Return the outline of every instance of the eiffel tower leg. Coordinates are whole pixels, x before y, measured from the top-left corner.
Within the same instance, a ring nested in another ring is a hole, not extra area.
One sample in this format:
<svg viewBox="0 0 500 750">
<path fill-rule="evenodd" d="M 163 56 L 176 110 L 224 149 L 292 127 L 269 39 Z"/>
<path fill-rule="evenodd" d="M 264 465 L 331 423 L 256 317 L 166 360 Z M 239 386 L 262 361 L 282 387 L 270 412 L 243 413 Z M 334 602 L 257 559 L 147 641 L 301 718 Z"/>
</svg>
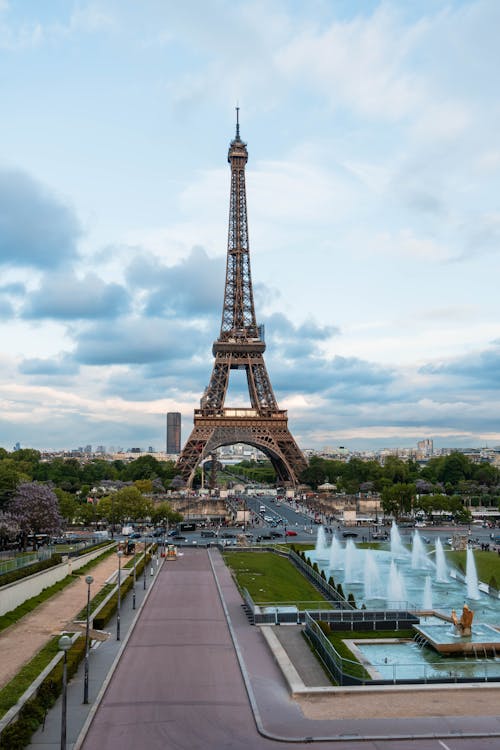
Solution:
<svg viewBox="0 0 500 750">
<path fill-rule="evenodd" d="M 278 419 L 275 414 L 274 418 L 258 420 L 254 418 L 221 418 L 215 419 L 197 417 L 195 426 L 181 454 L 177 466 L 184 481 L 191 487 L 197 467 L 202 460 L 220 447 L 237 443 L 242 443 L 253 446 L 264 453 L 270 460 L 276 472 L 278 481 L 283 484 L 294 486 L 298 484 L 300 472 L 306 468 L 307 464 L 286 425 L 286 419 Z"/>
<path fill-rule="evenodd" d="M 196 469 L 201 462 L 208 454 L 206 448 L 208 440 L 211 434 L 212 430 L 195 426 L 192 431 L 190 436 L 183 449 L 176 466 L 182 478 L 190 488 L 194 478 Z"/>
</svg>

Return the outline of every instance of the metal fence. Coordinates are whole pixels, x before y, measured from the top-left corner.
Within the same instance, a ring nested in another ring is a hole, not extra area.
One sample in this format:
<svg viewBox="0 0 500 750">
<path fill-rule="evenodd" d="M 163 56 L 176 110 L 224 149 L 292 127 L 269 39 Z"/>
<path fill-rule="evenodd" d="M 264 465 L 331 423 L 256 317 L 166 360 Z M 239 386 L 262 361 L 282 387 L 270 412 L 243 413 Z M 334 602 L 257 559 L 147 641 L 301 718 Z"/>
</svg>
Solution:
<svg viewBox="0 0 500 750">
<path fill-rule="evenodd" d="M 22 554 L 14 554 L 10 553 L 10 557 L 0 561 L 0 575 L 32 565 L 36 564 L 36 563 L 50 558 L 52 554 L 52 549 L 42 547 L 35 552 Z"/>
<path fill-rule="evenodd" d="M 408 662 L 390 663 L 387 658 L 382 662 L 370 661 L 368 669 L 358 662 L 342 657 L 322 630 L 321 626 L 311 612 L 305 612 L 306 634 L 333 679 L 340 685 L 351 685 L 422 684 L 462 683 L 477 682 L 500 682 L 500 672 L 498 661 L 494 659 L 453 661 L 448 658 L 433 662 L 427 662 L 424 657 L 419 661 L 410 663 Z M 326 621 L 328 615 L 339 613 L 322 612 L 321 620 Z M 376 614 L 367 612 L 367 615 Z"/>
<path fill-rule="evenodd" d="M 288 554 L 289 558 L 314 585 L 319 588 L 326 598 L 336 606 L 349 610 L 354 608 L 344 597 L 340 595 L 336 588 L 332 586 L 315 570 L 298 555 L 294 550 L 290 550 Z"/>
</svg>

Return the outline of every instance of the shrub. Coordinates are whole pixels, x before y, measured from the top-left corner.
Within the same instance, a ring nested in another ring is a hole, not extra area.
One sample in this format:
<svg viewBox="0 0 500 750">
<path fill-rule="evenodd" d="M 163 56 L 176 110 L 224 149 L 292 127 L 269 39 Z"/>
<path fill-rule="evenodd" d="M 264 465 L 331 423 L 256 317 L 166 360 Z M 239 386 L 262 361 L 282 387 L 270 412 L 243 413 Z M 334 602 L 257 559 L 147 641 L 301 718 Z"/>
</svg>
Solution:
<svg viewBox="0 0 500 750">
<path fill-rule="evenodd" d="M 330 575 L 328 580 L 328 584 L 333 588 L 335 588 L 335 582 L 333 576 Z"/>
<path fill-rule="evenodd" d="M 340 582 L 337 586 L 337 591 L 340 597 L 345 598 L 343 590 L 341 583 Z"/>
<path fill-rule="evenodd" d="M 312 566 L 313 570 L 317 573 L 319 573 L 319 568 L 317 562 L 315 561 Z"/>
<path fill-rule="evenodd" d="M 322 578 L 326 581 L 326 576 L 323 569 L 322 569 L 320 574 Z"/>
<path fill-rule="evenodd" d="M 93 621 L 93 625 L 95 629 L 99 630 L 103 629 L 107 622 L 110 620 L 117 608 L 118 598 L 118 591 L 110 598 L 104 607 L 100 611 Z M 133 586 L 133 576 L 129 575 L 120 585 L 121 598 L 123 598 Z M 151 555 L 147 553 L 146 560 L 142 559 L 139 563 L 136 564 L 136 575 L 137 579 L 143 571 L 145 566 L 151 561 Z"/>
<path fill-rule="evenodd" d="M 321 620 L 320 620 L 316 622 L 324 635 L 329 636 L 331 632 L 331 628 L 328 622 Z"/>
<path fill-rule="evenodd" d="M 355 610 L 356 608 L 356 603 L 355 598 L 352 592 L 349 592 L 347 601 Z"/>
</svg>

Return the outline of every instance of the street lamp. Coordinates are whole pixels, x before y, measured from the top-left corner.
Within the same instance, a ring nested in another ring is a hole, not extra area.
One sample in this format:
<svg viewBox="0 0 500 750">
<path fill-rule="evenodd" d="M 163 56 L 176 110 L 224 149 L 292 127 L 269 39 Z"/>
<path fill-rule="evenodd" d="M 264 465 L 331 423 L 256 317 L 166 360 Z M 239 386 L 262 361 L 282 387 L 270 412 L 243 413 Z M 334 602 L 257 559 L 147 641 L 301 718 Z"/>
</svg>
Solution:
<svg viewBox="0 0 500 750">
<path fill-rule="evenodd" d="M 66 750 L 66 727 L 67 723 L 66 719 L 67 699 L 67 653 L 72 645 L 72 639 L 66 635 L 60 637 L 58 644 L 58 649 L 64 652 L 63 667 L 62 698 L 61 730 L 61 735 L 60 750 Z"/>
<path fill-rule="evenodd" d="M 144 539 L 144 558 L 143 563 L 144 561 L 143 572 L 143 588 L 145 591 L 147 587 L 146 580 L 146 569 L 147 565 L 146 558 L 147 543 L 146 534 L 145 532 Z"/>
<path fill-rule="evenodd" d="M 116 640 L 120 641 L 120 623 L 121 601 L 121 558 L 123 554 L 122 550 L 117 551 L 119 565 L 118 572 L 118 588 L 117 611 L 117 621 L 116 636 Z"/>
<path fill-rule="evenodd" d="M 88 705 L 89 699 L 88 701 L 89 668 L 89 646 L 90 640 L 89 636 L 90 622 L 90 587 L 94 580 L 92 576 L 89 575 L 84 579 L 88 587 L 87 594 L 86 630 L 85 651 L 84 674 L 84 694 L 83 703 Z"/>
</svg>

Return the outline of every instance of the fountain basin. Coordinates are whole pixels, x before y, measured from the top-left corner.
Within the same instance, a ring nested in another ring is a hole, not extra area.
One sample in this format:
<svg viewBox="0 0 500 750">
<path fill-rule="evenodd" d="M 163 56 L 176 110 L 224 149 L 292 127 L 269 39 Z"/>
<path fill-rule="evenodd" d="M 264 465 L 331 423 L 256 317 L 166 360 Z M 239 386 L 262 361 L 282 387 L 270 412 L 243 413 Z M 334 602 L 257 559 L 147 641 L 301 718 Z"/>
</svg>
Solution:
<svg viewBox="0 0 500 750">
<path fill-rule="evenodd" d="M 413 625 L 414 629 L 423 637 L 426 643 L 439 653 L 445 655 L 457 655 L 476 654 L 496 656 L 500 651 L 500 632 L 490 624 L 482 623 L 472 630 L 471 635 L 465 636 L 456 633 L 452 624 L 444 622 L 440 624 Z"/>
</svg>

